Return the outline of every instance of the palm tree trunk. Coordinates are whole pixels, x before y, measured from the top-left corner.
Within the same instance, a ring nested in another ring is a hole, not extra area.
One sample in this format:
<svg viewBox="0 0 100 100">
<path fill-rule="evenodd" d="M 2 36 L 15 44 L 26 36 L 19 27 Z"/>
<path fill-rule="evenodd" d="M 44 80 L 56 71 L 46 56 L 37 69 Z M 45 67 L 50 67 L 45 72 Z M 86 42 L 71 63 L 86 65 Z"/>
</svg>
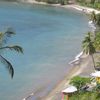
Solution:
<svg viewBox="0 0 100 100">
<path fill-rule="evenodd" d="M 93 66 L 95 70 L 95 63 L 94 58 L 92 53 L 91 55 L 93 63 Z"/>
</svg>

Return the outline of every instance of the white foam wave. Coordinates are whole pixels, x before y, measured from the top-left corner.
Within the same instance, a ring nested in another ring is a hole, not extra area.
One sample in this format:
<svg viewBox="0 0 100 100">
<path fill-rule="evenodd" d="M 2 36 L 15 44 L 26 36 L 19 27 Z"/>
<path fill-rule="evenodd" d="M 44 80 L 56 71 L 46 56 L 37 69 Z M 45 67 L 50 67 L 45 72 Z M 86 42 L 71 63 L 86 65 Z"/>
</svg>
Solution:
<svg viewBox="0 0 100 100">
<path fill-rule="evenodd" d="M 79 53 L 75 58 L 75 59 L 68 63 L 71 64 L 79 64 L 81 56 L 83 55 L 83 51 Z"/>
<path fill-rule="evenodd" d="M 32 94 L 28 94 L 30 95 L 22 99 L 23 100 L 29 100 L 27 99 L 31 97 L 35 94 L 34 93 L 30 93 Z"/>
</svg>

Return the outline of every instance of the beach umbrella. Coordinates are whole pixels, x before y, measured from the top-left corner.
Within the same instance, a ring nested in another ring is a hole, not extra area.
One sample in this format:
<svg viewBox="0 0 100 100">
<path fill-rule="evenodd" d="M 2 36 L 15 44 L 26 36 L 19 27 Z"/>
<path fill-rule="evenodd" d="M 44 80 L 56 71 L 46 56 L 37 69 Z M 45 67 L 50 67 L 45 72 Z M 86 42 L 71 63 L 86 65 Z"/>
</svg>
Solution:
<svg viewBox="0 0 100 100">
<path fill-rule="evenodd" d="M 100 83 L 100 71 L 95 71 L 97 72 L 91 73 L 91 76 L 95 77 L 97 82 Z"/>
<path fill-rule="evenodd" d="M 67 89 L 62 90 L 62 100 L 65 100 L 64 97 L 65 96 L 66 96 L 66 100 L 70 100 L 69 99 L 69 95 L 70 95 L 78 90 L 77 89 L 75 86 L 70 86 L 66 88 Z"/>
</svg>

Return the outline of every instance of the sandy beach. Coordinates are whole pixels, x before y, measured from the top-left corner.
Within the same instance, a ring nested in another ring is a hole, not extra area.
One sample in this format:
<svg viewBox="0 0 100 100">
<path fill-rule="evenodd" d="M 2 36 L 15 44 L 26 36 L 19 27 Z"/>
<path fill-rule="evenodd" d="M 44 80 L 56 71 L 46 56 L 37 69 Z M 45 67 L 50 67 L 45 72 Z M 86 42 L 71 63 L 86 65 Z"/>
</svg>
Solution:
<svg viewBox="0 0 100 100">
<path fill-rule="evenodd" d="M 70 83 L 71 78 L 78 75 L 86 77 L 89 77 L 92 72 L 94 72 L 94 66 L 93 68 L 92 58 L 91 57 L 87 55 L 88 56 L 84 55 L 86 56 L 83 55 L 80 59 L 81 60 L 77 62 L 79 63 L 71 65 L 73 67 L 68 71 L 70 72 L 66 73 L 66 76 L 61 80 L 63 81 L 59 82 L 60 83 L 56 85 L 53 90 L 48 93 L 47 92 L 47 96 L 41 98 L 40 96 L 41 100 L 61 100 L 62 95 L 61 92 L 62 90 L 69 86 L 69 81 Z M 27 100 L 29 96 L 30 97 L 34 96 L 34 95 L 32 92 L 27 98 L 27 99 L 24 98 L 23 100 Z"/>
<path fill-rule="evenodd" d="M 36 4 L 49 5 L 59 7 L 68 8 L 72 8 L 77 10 L 88 14 L 94 11 L 96 14 L 100 13 L 100 11 L 97 10 L 92 8 L 82 6 L 75 4 L 66 5 L 56 4 L 50 4 L 43 2 L 38 2 L 34 0 L 22 0 L 21 2 L 27 3 Z"/>
<path fill-rule="evenodd" d="M 94 70 L 95 69 L 91 66 L 93 66 L 91 57 L 90 56 L 86 56 L 81 58 L 80 59 L 80 63 L 76 65 L 73 65 L 73 67 L 66 75 L 66 76 L 62 81 L 62 82 L 57 85 L 53 90 L 54 91 L 52 91 L 47 95 L 48 96 L 42 99 L 43 100 L 61 100 L 61 91 L 66 88 L 69 84 L 70 80 L 73 76 L 81 75 L 82 76 L 87 76 L 85 77 L 90 76 L 90 72 L 91 74 Z"/>
<path fill-rule="evenodd" d="M 83 55 L 80 59 L 79 63 L 78 64 L 74 64 L 71 66 L 73 66 L 71 70 L 67 73 L 66 74 L 66 78 L 65 76 L 63 80 L 62 78 L 62 81 L 58 84 L 57 85 L 46 97 L 40 99 L 43 100 L 61 100 L 61 91 L 67 87 L 69 83 L 71 78 L 74 76 L 78 75 L 85 76 L 90 76 L 90 72 L 91 74 L 94 70 L 93 66 L 92 68 L 93 65 L 91 59 L 91 57 L 89 56 Z M 82 12 L 85 13 L 90 14 L 93 10 L 96 14 L 100 13 L 100 11 L 93 9 L 94 8 L 85 7 L 73 4 L 71 5 L 64 5 L 56 4 L 52 4 L 51 6 L 61 7 L 66 8 L 72 8 Z M 42 2 L 38 2 L 34 0 L 23 0 L 23 2 L 29 3 L 46 5 L 50 5 L 51 4 L 49 4 Z"/>
</svg>

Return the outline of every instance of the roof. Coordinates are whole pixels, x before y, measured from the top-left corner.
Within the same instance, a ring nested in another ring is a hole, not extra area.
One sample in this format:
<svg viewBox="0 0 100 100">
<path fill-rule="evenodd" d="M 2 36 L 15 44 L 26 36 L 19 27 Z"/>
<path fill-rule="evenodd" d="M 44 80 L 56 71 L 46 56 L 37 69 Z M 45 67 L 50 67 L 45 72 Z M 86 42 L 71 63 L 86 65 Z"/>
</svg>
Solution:
<svg viewBox="0 0 100 100">
<path fill-rule="evenodd" d="M 91 73 L 91 76 L 96 77 L 100 77 L 100 71 L 95 71 L 97 72 Z"/>
<path fill-rule="evenodd" d="M 74 86 L 70 86 L 68 87 L 64 90 L 61 92 L 66 93 L 72 93 L 77 91 L 77 88 Z"/>
</svg>

